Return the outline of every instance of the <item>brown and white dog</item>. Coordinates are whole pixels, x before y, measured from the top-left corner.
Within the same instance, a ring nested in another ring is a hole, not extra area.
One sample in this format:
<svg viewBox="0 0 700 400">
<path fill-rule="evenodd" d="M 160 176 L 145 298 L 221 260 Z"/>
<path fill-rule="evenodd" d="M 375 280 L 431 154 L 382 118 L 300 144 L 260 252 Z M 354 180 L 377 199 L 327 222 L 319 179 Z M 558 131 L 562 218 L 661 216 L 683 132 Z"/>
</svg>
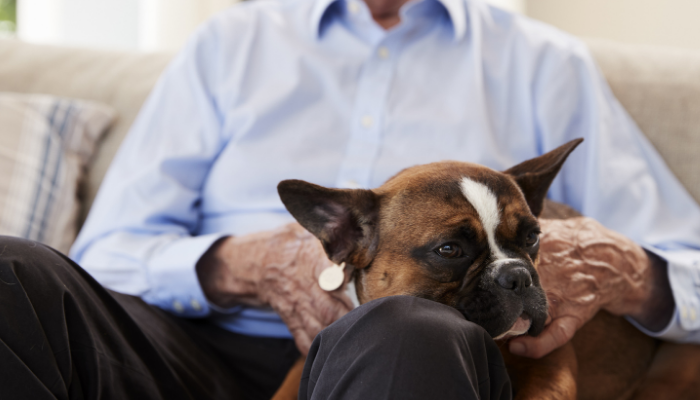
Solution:
<svg viewBox="0 0 700 400">
<path fill-rule="evenodd" d="M 503 172 L 464 162 L 442 162 L 407 168 L 375 190 L 329 189 L 299 180 L 282 181 L 277 188 L 283 203 L 299 223 L 320 239 L 330 259 L 337 264 L 344 262 L 352 275 L 360 303 L 391 295 L 413 295 L 449 305 L 460 311 L 465 318 L 480 325 L 496 340 L 523 334 L 538 335 L 543 329 L 547 315 L 547 301 L 536 270 L 539 246 L 539 227 L 537 218 L 544 210 L 546 193 L 567 157 L 583 140 L 578 138 L 544 155 L 524 162 Z M 556 399 L 569 398 L 618 399 L 665 393 L 664 398 L 669 398 L 667 378 L 673 375 L 662 371 L 659 385 L 646 388 L 641 396 L 635 391 L 654 367 L 668 368 L 658 362 L 658 342 L 643 335 L 621 318 L 600 312 L 569 344 L 540 360 L 522 359 L 503 351 L 518 398 Z M 692 374 L 700 371 L 698 360 L 684 363 L 686 379 L 679 383 L 686 389 L 693 387 Z M 298 364 L 281 390 L 292 394 L 298 387 L 298 376 L 302 364 Z M 688 346 L 698 354 L 696 346 Z M 688 398 L 700 397 L 697 392 Z"/>
</svg>

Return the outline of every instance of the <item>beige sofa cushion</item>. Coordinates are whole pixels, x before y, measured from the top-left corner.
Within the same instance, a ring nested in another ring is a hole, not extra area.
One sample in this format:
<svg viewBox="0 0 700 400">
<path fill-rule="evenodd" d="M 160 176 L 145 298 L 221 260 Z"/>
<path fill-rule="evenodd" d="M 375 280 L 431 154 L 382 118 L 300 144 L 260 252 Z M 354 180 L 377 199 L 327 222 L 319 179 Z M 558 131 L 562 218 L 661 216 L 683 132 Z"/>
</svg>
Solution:
<svg viewBox="0 0 700 400">
<path fill-rule="evenodd" d="M 35 45 L 11 40 L 0 40 L 0 91 L 31 93 L 43 93 L 66 97 L 93 100 L 108 105 L 115 109 L 117 117 L 109 133 L 104 137 L 88 174 L 86 184 L 81 187 L 80 195 L 84 200 L 80 218 L 82 222 L 93 200 L 102 179 L 119 145 L 132 123 L 145 99 L 163 70 L 173 56 L 169 54 L 150 54 L 100 51 Z"/>
<path fill-rule="evenodd" d="M 73 100 L 44 95 L 22 95 L 0 92 L 0 184 L 0 234 L 27 238 L 44 243 L 66 254 L 76 237 L 78 225 L 77 220 L 80 204 L 76 197 L 77 188 L 85 173 L 85 166 L 93 155 L 98 140 L 114 119 L 114 111 L 109 107 L 92 102 Z"/>
<path fill-rule="evenodd" d="M 617 98 L 656 148 L 674 173 L 680 180 L 696 201 L 700 203 L 700 119 L 700 52 L 644 46 L 625 45 L 607 41 L 590 39 L 586 42 Z"/>
</svg>

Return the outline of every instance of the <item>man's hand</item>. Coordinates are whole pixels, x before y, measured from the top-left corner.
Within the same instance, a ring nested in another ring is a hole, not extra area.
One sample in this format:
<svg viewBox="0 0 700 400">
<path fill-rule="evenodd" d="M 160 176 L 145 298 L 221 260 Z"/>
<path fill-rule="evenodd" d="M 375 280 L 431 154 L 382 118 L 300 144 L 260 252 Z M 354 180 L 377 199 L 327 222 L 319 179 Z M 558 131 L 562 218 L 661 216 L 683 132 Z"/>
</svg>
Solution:
<svg viewBox="0 0 700 400">
<path fill-rule="evenodd" d="M 318 239 L 295 222 L 275 230 L 236 237 L 228 237 L 219 241 L 202 257 L 197 265 L 197 271 L 200 283 L 207 298 L 215 305 L 226 308 L 241 304 L 260 306 L 269 305 L 280 315 L 294 337 L 300 351 L 305 355 L 317 333 L 352 309 L 352 303 L 342 291 L 324 292 L 317 284 L 318 277 L 325 268 L 331 265 Z"/>
<path fill-rule="evenodd" d="M 667 322 L 674 305 L 663 264 L 651 266 L 650 261 L 658 262 L 657 257 L 651 257 L 639 246 L 624 236 L 609 230 L 590 218 L 581 217 L 565 220 L 540 220 L 542 231 L 538 272 L 549 302 L 549 319 L 545 330 L 537 337 L 520 337 L 512 340 L 509 345 L 510 351 L 515 354 L 535 358 L 539 358 L 568 342 L 577 330 L 592 318 L 599 310 L 604 309 L 616 315 L 630 315 L 644 325 L 652 327 Z"/>
</svg>

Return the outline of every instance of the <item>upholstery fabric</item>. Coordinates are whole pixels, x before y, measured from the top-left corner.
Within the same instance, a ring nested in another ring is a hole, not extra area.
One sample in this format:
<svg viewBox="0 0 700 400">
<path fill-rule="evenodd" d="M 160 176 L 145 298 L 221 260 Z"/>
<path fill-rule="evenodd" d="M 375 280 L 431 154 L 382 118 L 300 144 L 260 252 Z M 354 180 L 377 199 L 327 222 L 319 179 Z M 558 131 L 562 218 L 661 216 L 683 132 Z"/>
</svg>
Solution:
<svg viewBox="0 0 700 400">
<path fill-rule="evenodd" d="M 0 234 L 22 237 L 44 243 L 66 254 L 77 233 L 77 218 L 80 204 L 76 196 L 78 184 L 83 178 L 86 165 L 92 156 L 99 138 L 111 124 L 115 113 L 112 109 L 101 104 L 42 95 L 22 95 L 0 92 L 0 172 L 0 228 Z"/>
<path fill-rule="evenodd" d="M 679 179 L 696 201 L 700 202 L 700 154 L 700 52 L 662 48 L 649 46 L 625 45 L 608 41 L 588 39 L 587 44 L 617 98 L 664 159 L 672 171 Z"/>
</svg>

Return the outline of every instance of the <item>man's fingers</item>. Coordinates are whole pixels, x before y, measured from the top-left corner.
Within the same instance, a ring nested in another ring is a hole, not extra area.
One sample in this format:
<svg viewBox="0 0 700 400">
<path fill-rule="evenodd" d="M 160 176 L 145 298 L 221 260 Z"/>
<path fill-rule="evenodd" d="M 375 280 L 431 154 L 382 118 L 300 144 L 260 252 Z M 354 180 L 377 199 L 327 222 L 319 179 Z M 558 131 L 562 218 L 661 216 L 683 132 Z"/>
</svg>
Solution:
<svg viewBox="0 0 700 400">
<path fill-rule="evenodd" d="M 548 354 L 552 351 L 564 345 L 572 338 L 578 327 L 578 320 L 572 317 L 562 317 L 553 320 L 538 337 L 525 336 L 512 339 L 509 345 L 510 352 L 516 355 L 538 359 Z"/>
</svg>

